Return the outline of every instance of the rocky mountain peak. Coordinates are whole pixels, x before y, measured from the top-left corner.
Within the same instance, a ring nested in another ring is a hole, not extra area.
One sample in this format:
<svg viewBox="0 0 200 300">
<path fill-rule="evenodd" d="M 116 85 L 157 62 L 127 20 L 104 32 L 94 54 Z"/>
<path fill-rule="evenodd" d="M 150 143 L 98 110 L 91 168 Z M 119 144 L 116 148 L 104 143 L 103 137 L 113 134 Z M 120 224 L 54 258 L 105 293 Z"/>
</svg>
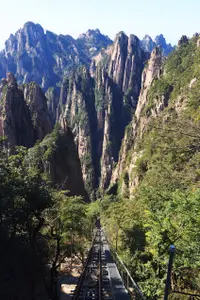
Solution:
<svg viewBox="0 0 200 300">
<path fill-rule="evenodd" d="M 32 22 L 28 22 L 24 24 L 23 28 L 19 29 L 15 34 L 16 35 L 11 34 L 9 38 L 5 43 L 5 48 L 6 56 L 12 55 L 17 51 L 24 52 L 24 48 L 28 51 L 31 47 L 36 47 L 39 41 L 40 42 L 44 37 L 44 30 L 41 25 L 37 24 L 35 24 Z"/>
<path fill-rule="evenodd" d="M 123 31 L 119 31 L 121 32 L 117 33 L 114 41 L 114 44 L 119 43 L 121 45 L 124 43 L 126 43 L 128 39 L 128 37 Z"/>
<path fill-rule="evenodd" d="M 33 83 L 18 87 L 17 82 L 13 74 L 10 72 L 7 73 L 7 77 L 2 79 L 0 85 L 0 136 L 7 136 L 7 141 L 9 146 L 21 145 L 29 147 L 33 146 L 36 140 L 42 140 L 46 134 L 51 132 L 52 128 L 52 124 L 47 107 L 47 100 L 39 86 L 37 84 Z"/>
<path fill-rule="evenodd" d="M 159 34 L 161 35 L 157 35 L 155 39 L 155 43 L 158 45 L 162 45 L 160 46 L 165 45 L 166 45 L 166 40 L 164 36 L 162 35 L 164 34 Z"/>
<path fill-rule="evenodd" d="M 26 38 L 26 42 L 29 47 L 33 47 L 37 45 L 37 43 L 41 41 L 44 37 L 44 30 L 41 25 L 32 23 L 33 22 L 26 22 L 22 30 L 22 34 L 23 32 Z"/>
<path fill-rule="evenodd" d="M 153 41 L 151 37 L 150 36 L 146 34 L 143 39 L 144 40 L 149 41 Z"/>
<path fill-rule="evenodd" d="M 144 51 L 148 52 L 152 52 L 153 48 L 154 50 L 155 45 L 154 41 L 152 39 L 149 35 L 145 35 L 143 39 L 141 41 L 141 46 Z"/>
<path fill-rule="evenodd" d="M 136 47 L 140 46 L 140 40 L 139 39 L 136 35 L 132 34 L 131 33 L 129 40 L 130 40 L 130 44 L 137 46 Z"/>
<path fill-rule="evenodd" d="M 165 38 L 163 35 L 164 34 L 159 34 L 161 35 L 156 36 L 155 41 L 156 46 L 161 46 L 163 50 L 163 54 L 166 56 L 175 48 L 169 43 L 168 45 Z"/>
<path fill-rule="evenodd" d="M 141 55 L 142 50 L 140 46 L 140 42 L 139 38 L 135 35 L 131 34 L 128 40 L 128 53 L 136 54 L 137 53 L 140 57 Z"/>
<path fill-rule="evenodd" d="M 15 86 L 16 87 L 17 86 L 17 82 L 15 77 L 14 76 L 11 72 L 8 72 L 7 74 L 7 78 L 6 79 L 9 87 L 10 86 Z"/>
<path fill-rule="evenodd" d="M 156 46 L 160 46 L 162 47 L 164 56 L 166 56 L 175 48 L 169 43 L 168 45 L 165 38 L 162 34 L 156 36 L 155 40 L 153 40 L 149 35 L 145 35 L 143 39 L 141 41 L 141 46 L 144 51 L 151 53 Z"/>
<path fill-rule="evenodd" d="M 149 76 L 145 76 L 145 80 L 142 82 L 145 83 L 145 87 L 150 86 L 154 79 L 158 79 L 160 76 L 160 70 L 162 65 L 163 59 L 162 49 L 160 46 L 156 46 L 152 52 L 149 61 L 148 66 L 145 70 L 144 68 L 143 74 L 145 73 L 150 75 L 149 79 L 147 79 L 148 77 Z M 146 80 L 146 84 L 145 82 Z"/>
<path fill-rule="evenodd" d="M 124 69 L 127 53 L 128 40 L 128 36 L 123 32 L 119 32 L 116 36 L 114 41 L 112 55 L 111 53 L 111 58 L 109 68 L 109 76 L 113 78 L 114 82 L 115 82 L 121 86 L 122 86 L 123 81 L 123 77 Z"/>
<path fill-rule="evenodd" d="M 90 57 L 94 56 L 103 48 L 107 48 L 108 45 L 112 44 L 112 40 L 107 36 L 102 34 L 99 29 L 94 29 L 96 30 L 90 29 L 87 32 L 80 35 L 79 36 L 76 42 L 77 42 L 78 46 L 84 51 L 87 49 L 88 52 Z"/>
<path fill-rule="evenodd" d="M 100 30 L 98 28 L 96 29 L 95 30 L 96 35 L 97 34 L 101 34 Z"/>
<path fill-rule="evenodd" d="M 44 34 L 44 30 L 42 26 L 40 24 L 36 24 L 32 22 L 28 21 L 30 22 L 26 22 L 23 27 L 22 31 L 32 34 L 34 33 L 38 33 L 38 34 L 42 35 Z"/>
<path fill-rule="evenodd" d="M 141 49 L 140 45 L 140 41 L 138 37 L 134 35 L 127 36 L 124 32 L 119 32 L 116 36 L 111 52 L 111 57 L 110 62 L 108 68 L 108 73 L 111 78 L 113 78 L 114 82 L 119 85 L 124 92 L 129 88 L 134 86 L 135 90 L 135 95 L 138 95 L 139 84 L 136 89 L 135 83 L 136 73 L 138 79 L 140 78 L 143 61 L 145 61 L 145 52 Z M 139 80 L 138 83 L 141 81 Z M 134 97 L 137 98 L 137 96 Z"/>
<path fill-rule="evenodd" d="M 152 83 L 155 79 L 159 79 L 161 74 L 161 68 L 163 60 L 163 55 L 161 46 L 157 46 L 152 52 L 147 66 L 144 70 L 142 74 L 142 84 L 139 98 L 137 108 L 135 114 L 138 120 L 140 118 L 142 110 L 147 103 L 148 99 L 147 98 L 148 91 L 150 88 Z"/>
<path fill-rule="evenodd" d="M 15 33 L 10 35 L 9 39 L 5 43 L 5 49 L 0 52 L 0 78 L 6 77 L 6 72 L 12 72 L 15 76 L 18 83 L 22 84 L 34 81 L 40 85 L 45 92 L 51 87 L 55 87 L 61 83 L 64 76 L 71 74 L 76 66 L 81 65 L 90 65 L 92 57 L 96 55 L 103 48 L 107 48 L 108 45 L 112 44 L 112 40 L 108 37 L 102 34 L 99 29 L 89 30 L 85 33 L 81 35 L 76 39 L 68 35 L 58 34 L 48 31 L 45 32 L 41 25 L 30 22 L 26 22 L 24 26 Z"/>
<path fill-rule="evenodd" d="M 99 29 L 94 29 L 96 30 L 90 29 L 85 33 L 83 33 L 78 36 L 78 39 L 89 38 L 99 35 L 102 35 Z"/>
</svg>

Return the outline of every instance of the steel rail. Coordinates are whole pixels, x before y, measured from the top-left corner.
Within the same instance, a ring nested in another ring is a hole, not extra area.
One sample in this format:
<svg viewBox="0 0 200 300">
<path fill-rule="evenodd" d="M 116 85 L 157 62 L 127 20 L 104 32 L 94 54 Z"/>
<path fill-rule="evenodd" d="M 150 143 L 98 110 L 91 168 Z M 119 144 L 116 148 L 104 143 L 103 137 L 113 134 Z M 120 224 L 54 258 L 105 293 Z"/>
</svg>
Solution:
<svg viewBox="0 0 200 300">
<path fill-rule="evenodd" d="M 111 300 L 115 299 L 111 281 L 109 277 L 109 269 L 107 260 L 104 251 L 104 235 L 102 231 L 101 227 L 98 227 L 85 263 L 83 271 L 79 278 L 72 300 Z"/>
<path fill-rule="evenodd" d="M 93 239 L 91 248 L 90 248 L 85 264 L 84 269 L 80 277 L 79 278 L 75 291 L 75 292 L 72 299 L 74 300 L 78 300 L 79 298 L 82 287 L 83 286 L 87 271 L 88 267 L 88 265 L 92 256 L 94 245 L 97 235 L 98 230 L 97 230 Z"/>
<path fill-rule="evenodd" d="M 101 235 L 101 231 L 99 231 L 99 298 L 97 299 L 101 300 L 102 298 L 102 256 L 101 249 L 102 245 L 100 244 L 102 244 Z"/>
</svg>

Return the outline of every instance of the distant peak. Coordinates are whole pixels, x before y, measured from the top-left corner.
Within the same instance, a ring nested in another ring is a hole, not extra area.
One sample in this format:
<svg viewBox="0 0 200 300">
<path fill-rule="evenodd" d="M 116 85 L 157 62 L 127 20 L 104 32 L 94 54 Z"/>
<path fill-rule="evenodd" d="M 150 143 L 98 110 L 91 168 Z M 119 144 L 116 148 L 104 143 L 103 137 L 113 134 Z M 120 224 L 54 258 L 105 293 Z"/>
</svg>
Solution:
<svg viewBox="0 0 200 300">
<path fill-rule="evenodd" d="M 162 41 L 166 43 L 166 40 L 164 36 L 162 35 L 164 34 L 159 34 L 161 35 L 157 35 L 155 39 L 155 43 L 157 41 Z"/>
<path fill-rule="evenodd" d="M 152 40 L 152 38 L 148 35 L 146 34 L 143 39 L 144 40 Z"/>
<path fill-rule="evenodd" d="M 166 56 L 174 49 L 171 44 L 167 44 L 166 40 L 163 34 L 160 34 L 155 37 L 155 40 L 152 39 L 149 35 L 145 35 L 143 39 L 141 41 L 141 46 L 143 50 L 148 52 L 151 53 L 153 49 L 157 46 L 162 46 L 160 47 L 164 50 L 163 51 L 164 56 Z"/>
<path fill-rule="evenodd" d="M 81 39 L 94 36 L 98 35 L 102 35 L 99 29 L 94 29 L 96 30 L 92 29 L 89 29 L 85 32 L 87 33 L 83 33 L 78 36 L 78 39 Z"/>
<path fill-rule="evenodd" d="M 97 35 L 101 34 L 100 30 L 98 29 L 92 30 L 94 29 L 89 29 L 88 31 L 87 29 L 86 35 L 90 35 L 99 34 Z"/>
<path fill-rule="evenodd" d="M 157 37 L 161 37 L 164 38 L 164 35 L 163 34 L 159 34 L 158 36 L 157 34 Z"/>
<path fill-rule="evenodd" d="M 125 33 L 124 31 L 121 31 L 117 33 L 115 39 L 115 41 L 121 39 L 125 39 L 123 38 L 128 39 L 128 37 Z"/>
<path fill-rule="evenodd" d="M 23 27 L 35 26 L 36 24 L 35 23 L 31 21 L 27 21 L 24 25 Z"/>
<path fill-rule="evenodd" d="M 132 34 L 130 34 L 129 41 L 130 44 L 139 45 L 140 44 L 140 40 L 139 39 L 136 35 Z"/>
<path fill-rule="evenodd" d="M 117 35 L 116 35 L 114 40 L 114 44 L 118 44 L 123 45 L 123 44 L 128 42 L 128 37 L 123 31 L 119 31 L 121 32 L 117 33 Z"/>
<path fill-rule="evenodd" d="M 121 31 L 117 33 L 116 36 L 126 36 L 125 32 L 123 31 Z"/>
<path fill-rule="evenodd" d="M 25 23 L 23 27 L 23 30 L 28 30 L 26 31 L 33 30 L 39 32 L 44 33 L 44 29 L 43 28 L 40 24 L 36 23 L 36 24 L 33 22 L 29 21 Z"/>
<path fill-rule="evenodd" d="M 32 27 L 38 27 L 42 28 L 42 26 L 40 24 L 29 21 L 25 23 L 23 27 L 23 28 Z"/>
<path fill-rule="evenodd" d="M 99 28 L 95 29 L 95 31 L 97 34 L 101 34 L 100 30 L 98 29 Z"/>
</svg>

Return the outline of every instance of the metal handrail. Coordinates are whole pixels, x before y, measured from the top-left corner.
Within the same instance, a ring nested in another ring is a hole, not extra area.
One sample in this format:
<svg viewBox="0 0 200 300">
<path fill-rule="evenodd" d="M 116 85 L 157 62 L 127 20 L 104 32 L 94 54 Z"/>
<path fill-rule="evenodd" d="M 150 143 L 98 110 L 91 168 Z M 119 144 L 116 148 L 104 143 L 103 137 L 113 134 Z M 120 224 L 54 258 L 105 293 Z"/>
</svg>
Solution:
<svg viewBox="0 0 200 300">
<path fill-rule="evenodd" d="M 82 285 L 84 282 L 85 277 L 87 269 L 88 264 L 90 260 L 92 254 L 94 242 L 96 238 L 97 234 L 97 230 L 96 232 L 93 239 L 92 244 L 87 257 L 85 264 L 84 269 L 80 277 L 79 278 L 75 291 L 75 292 L 72 299 L 74 300 L 78 300 L 79 298 L 80 293 L 81 291 Z"/>
<path fill-rule="evenodd" d="M 145 297 L 137 284 L 132 277 L 129 271 L 121 259 L 117 253 L 115 253 L 116 256 L 119 261 L 125 270 L 131 281 L 133 285 L 142 299 L 145 300 Z"/>
<path fill-rule="evenodd" d="M 101 233 L 100 231 L 99 242 L 99 300 L 103 299 L 102 298 L 102 269 L 101 254 Z"/>
<path fill-rule="evenodd" d="M 142 300 L 146 300 L 146 299 L 139 287 L 132 277 L 129 271 L 125 265 L 124 263 L 119 256 L 116 251 L 112 250 L 114 253 L 116 257 L 126 272 L 129 278 L 137 292 L 141 298 Z M 107 241 L 111 248 L 113 248 L 111 243 L 107 237 L 107 235 L 106 235 L 104 230 L 105 237 Z"/>
</svg>

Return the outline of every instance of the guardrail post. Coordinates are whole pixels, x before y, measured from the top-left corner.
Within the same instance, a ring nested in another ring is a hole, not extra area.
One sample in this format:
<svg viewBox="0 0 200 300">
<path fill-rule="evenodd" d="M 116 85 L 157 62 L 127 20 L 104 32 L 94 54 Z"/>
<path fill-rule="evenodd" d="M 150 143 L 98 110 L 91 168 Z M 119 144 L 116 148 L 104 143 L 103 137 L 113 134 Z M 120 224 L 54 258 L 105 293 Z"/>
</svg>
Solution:
<svg viewBox="0 0 200 300">
<path fill-rule="evenodd" d="M 70 228 L 71 240 L 71 257 L 70 268 L 70 272 L 72 272 L 73 264 L 73 228 Z"/>
<path fill-rule="evenodd" d="M 115 250 L 117 254 L 118 248 L 118 226 L 116 223 L 116 239 Z"/>
<path fill-rule="evenodd" d="M 99 298 L 97 299 L 101 300 L 102 298 L 102 270 L 101 255 L 101 231 L 99 231 L 99 235 L 100 233 L 99 238 Z"/>
<path fill-rule="evenodd" d="M 170 252 L 168 267 L 167 276 L 166 283 L 165 287 L 164 300 L 168 300 L 169 293 L 171 284 L 171 275 L 173 260 L 175 252 L 175 246 L 173 245 L 171 245 L 169 249 L 169 254 Z"/>
</svg>

